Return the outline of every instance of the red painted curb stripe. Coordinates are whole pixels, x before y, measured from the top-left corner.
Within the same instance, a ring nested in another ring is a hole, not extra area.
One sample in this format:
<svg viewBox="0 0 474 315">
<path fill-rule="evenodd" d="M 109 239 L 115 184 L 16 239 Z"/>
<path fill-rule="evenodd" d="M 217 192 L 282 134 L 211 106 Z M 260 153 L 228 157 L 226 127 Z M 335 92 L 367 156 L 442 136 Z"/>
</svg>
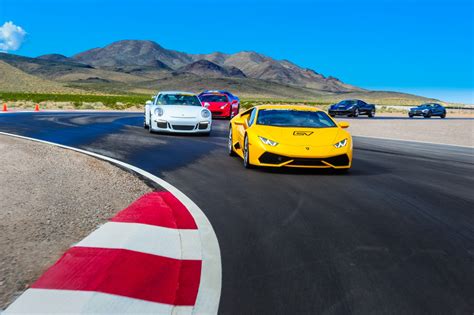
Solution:
<svg viewBox="0 0 474 315">
<path fill-rule="evenodd" d="M 185 206 L 172 194 L 166 191 L 161 191 L 159 192 L 152 192 L 145 195 L 140 198 L 125 209 L 120 212 L 113 218 L 109 221 L 119 222 L 139 223 L 178 229 L 197 229 L 197 226 L 192 216 Z"/>
<path fill-rule="evenodd" d="M 196 299 L 200 282 L 201 268 L 201 260 L 179 260 L 127 250 L 80 247 L 74 247 L 69 250 L 30 287 L 34 288 L 68 290 L 92 291 L 112 294 L 150 301 L 179 306 L 194 306 Z"/>
</svg>

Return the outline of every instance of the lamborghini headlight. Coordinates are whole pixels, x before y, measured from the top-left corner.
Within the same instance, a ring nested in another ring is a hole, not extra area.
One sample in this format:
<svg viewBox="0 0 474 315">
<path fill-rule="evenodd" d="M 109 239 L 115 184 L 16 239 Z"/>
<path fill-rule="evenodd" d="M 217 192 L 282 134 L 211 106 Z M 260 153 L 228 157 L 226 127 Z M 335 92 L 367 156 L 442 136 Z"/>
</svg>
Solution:
<svg viewBox="0 0 474 315">
<path fill-rule="evenodd" d="M 259 136 L 258 137 L 264 144 L 272 146 L 277 146 L 278 144 L 278 143 L 269 139 Z"/>
<path fill-rule="evenodd" d="M 346 139 L 344 139 L 340 141 L 335 144 L 334 145 L 335 148 L 341 148 L 346 146 L 348 141 L 347 137 Z"/>
<path fill-rule="evenodd" d="M 204 118 L 209 118 L 211 115 L 210 111 L 206 109 L 203 109 L 201 112 L 201 116 Z"/>
<path fill-rule="evenodd" d="M 161 107 L 157 107 L 155 110 L 155 115 L 158 116 L 162 116 L 164 112 L 162 108 Z"/>
</svg>

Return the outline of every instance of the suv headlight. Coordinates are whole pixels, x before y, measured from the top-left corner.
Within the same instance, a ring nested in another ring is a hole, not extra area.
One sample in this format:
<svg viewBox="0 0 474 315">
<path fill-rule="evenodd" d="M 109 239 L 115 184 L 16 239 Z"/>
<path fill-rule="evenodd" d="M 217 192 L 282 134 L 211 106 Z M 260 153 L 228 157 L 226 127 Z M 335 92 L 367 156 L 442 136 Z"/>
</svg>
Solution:
<svg viewBox="0 0 474 315">
<path fill-rule="evenodd" d="M 334 145 L 335 148 L 341 148 L 346 146 L 348 141 L 347 137 L 346 139 L 344 139 L 340 141 L 335 144 Z"/>
<path fill-rule="evenodd" d="M 263 137 L 259 136 L 258 137 L 264 144 L 272 146 L 276 146 L 279 144 L 276 142 Z"/>
<path fill-rule="evenodd" d="M 156 116 L 162 116 L 164 112 L 162 108 L 161 107 L 157 107 L 159 108 L 156 108 L 154 113 L 155 113 Z"/>
<path fill-rule="evenodd" d="M 201 116 L 204 118 L 209 118 L 211 115 L 210 111 L 206 109 L 203 109 L 201 112 Z"/>
</svg>

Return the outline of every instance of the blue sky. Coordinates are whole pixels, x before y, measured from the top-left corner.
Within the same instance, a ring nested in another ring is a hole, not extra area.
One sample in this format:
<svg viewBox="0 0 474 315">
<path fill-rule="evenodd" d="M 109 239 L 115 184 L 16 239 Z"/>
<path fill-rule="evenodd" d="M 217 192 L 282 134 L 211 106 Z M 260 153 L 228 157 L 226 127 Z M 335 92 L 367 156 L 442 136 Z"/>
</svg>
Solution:
<svg viewBox="0 0 474 315">
<path fill-rule="evenodd" d="M 332 0 L 215 1 L 211 0 L 192 1 L 108 0 L 0 0 L 0 25 L 9 20 L 22 27 L 27 33 L 24 43 L 15 53 L 30 56 L 52 53 L 71 55 L 95 47 L 100 47 L 120 39 L 151 39 L 168 48 L 193 53 L 206 53 L 216 51 L 231 53 L 243 50 L 257 51 L 277 59 L 287 59 L 326 75 L 335 76 L 348 83 L 372 89 L 388 89 L 411 92 L 447 100 L 473 103 L 474 77 L 474 43 L 473 0 L 397 0 L 362 0 L 358 1 Z"/>
</svg>

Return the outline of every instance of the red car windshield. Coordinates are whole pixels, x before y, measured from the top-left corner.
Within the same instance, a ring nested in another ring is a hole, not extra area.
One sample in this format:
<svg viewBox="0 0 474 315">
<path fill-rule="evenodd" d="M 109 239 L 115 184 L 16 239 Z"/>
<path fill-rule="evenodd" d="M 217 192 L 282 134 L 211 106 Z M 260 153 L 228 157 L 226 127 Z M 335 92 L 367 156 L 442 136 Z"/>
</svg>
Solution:
<svg viewBox="0 0 474 315">
<path fill-rule="evenodd" d="M 203 95 L 201 98 L 201 102 L 228 102 L 228 99 L 226 95 L 221 95 L 212 94 L 208 95 Z"/>
</svg>

